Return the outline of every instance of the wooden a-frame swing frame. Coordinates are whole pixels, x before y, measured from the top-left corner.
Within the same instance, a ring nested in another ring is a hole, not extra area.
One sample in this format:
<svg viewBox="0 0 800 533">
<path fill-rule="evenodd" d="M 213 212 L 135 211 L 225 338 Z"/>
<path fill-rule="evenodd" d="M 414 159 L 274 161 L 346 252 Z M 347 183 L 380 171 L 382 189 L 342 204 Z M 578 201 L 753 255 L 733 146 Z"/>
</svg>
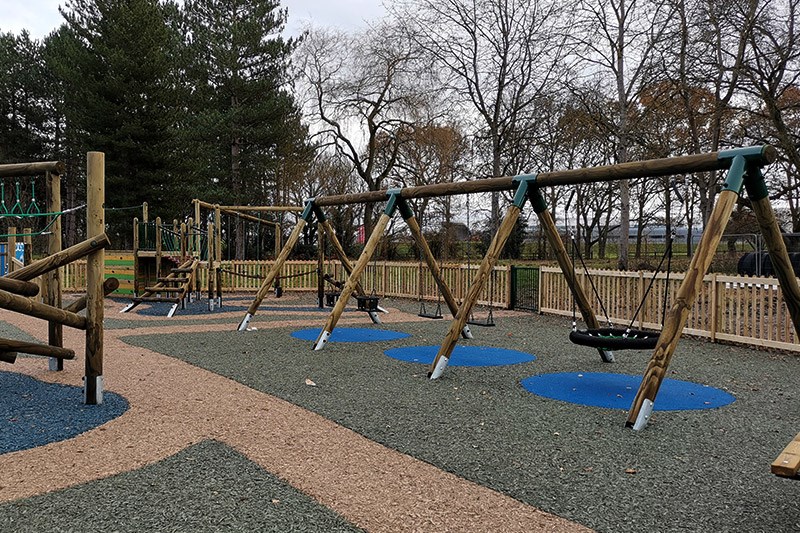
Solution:
<svg viewBox="0 0 800 533">
<path fill-rule="evenodd" d="M 645 178 L 702 172 L 727 171 L 725 182 L 674 301 L 666 315 L 660 336 L 628 414 L 626 426 L 637 430 L 644 429 L 651 415 L 656 397 L 690 312 L 742 189 L 746 190 L 766 244 L 796 331 L 800 337 L 800 290 L 770 201 L 761 168 L 772 163 L 778 155 L 773 147 L 766 145 L 716 152 L 511 177 L 502 177 L 315 198 L 309 199 L 301 217 L 239 326 L 239 330 L 244 330 L 266 294 L 274 278 L 296 243 L 303 228 L 315 214 L 324 223 L 323 207 L 360 203 L 386 202 L 386 206 L 355 265 L 351 266 L 328 223 L 325 229 L 349 276 L 342 293 L 314 344 L 314 350 L 322 349 L 344 310 L 348 298 L 358 286 L 359 279 L 375 251 L 392 217 L 398 209 L 408 225 L 453 316 L 450 327 L 430 368 L 430 379 L 441 377 L 460 335 L 471 336 L 467 327 L 468 317 L 516 222 L 526 201 L 530 201 L 551 246 L 587 327 L 595 330 L 599 323 L 586 294 L 573 275 L 572 262 L 541 192 L 542 187 Z M 459 307 L 440 274 L 438 265 L 407 202 L 411 198 L 435 197 L 493 191 L 515 191 L 513 199 L 474 277 L 467 294 Z M 605 362 L 613 362 L 613 354 L 602 348 L 597 349 Z"/>
</svg>

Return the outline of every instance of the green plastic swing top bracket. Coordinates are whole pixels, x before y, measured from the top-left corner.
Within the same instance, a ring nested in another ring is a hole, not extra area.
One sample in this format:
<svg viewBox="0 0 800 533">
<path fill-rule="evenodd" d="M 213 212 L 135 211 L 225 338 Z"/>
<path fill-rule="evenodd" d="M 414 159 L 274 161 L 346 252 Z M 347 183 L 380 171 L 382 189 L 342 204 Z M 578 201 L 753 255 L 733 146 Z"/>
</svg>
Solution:
<svg viewBox="0 0 800 533">
<path fill-rule="evenodd" d="M 743 184 L 747 189 L 748 195 L 751 200 L 758 200 L 769 196 L 760 168 L 773 162 L 777 156 L 777 152 L 775 148 L 769 145 L 731 149 L 718 152 L 718 160 L 725 162 L 728 169 L 726 180 L 721 190 L 729 190 L 740 194 Z"/>
<path fill-rule="evenodd" d="M 401 203 L 406 203 L 399 201 L 402 199 L 401 194 L 402 188 L 393 188 L 386 191 L 388 198 L 386 206 L 383 213 L 391 218 L 399 206 L 402 214 L 402 207 L 400 207 Z M 405 208 L 408 208 L 407 203 Z"/>
</svg>

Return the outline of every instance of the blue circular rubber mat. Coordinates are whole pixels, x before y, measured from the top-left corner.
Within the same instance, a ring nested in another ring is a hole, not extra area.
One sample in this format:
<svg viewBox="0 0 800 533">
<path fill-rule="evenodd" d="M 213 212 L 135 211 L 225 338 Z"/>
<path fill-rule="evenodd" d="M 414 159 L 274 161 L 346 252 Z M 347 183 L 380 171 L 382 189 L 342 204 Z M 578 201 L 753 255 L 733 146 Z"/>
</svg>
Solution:
<svg viewBox="0 0 800 533">
<path fill-rule="evenodd" d="M 485 346 L 468 346 L 456 345 L 448 362 L 448 366 L 500 366 L 533 361 L 537 358 L 531 354 L 514 350 Z M 417 363 L 431 364 L 439 350 L 440 346 L 414 346 L 389 349 L 384 352 L 387 356 L 403 361 Z"/>
<path fill-rule="evenodd" d="M 364 342 L 387 341 L 395 340 L 410 337 L 410 334 L 398 331 L 361 328 L 335 328 L 327 342 Z M 316 341 L 322 329 L 309 328 L 296 331 L 291 333 L 291 336 L 298 339 L 310 341 Z"/>
<path fill-rule="evenodd" d="M 609 373 L 553 373 L 534 376 L 524 379 L 521 383 L 524 388 L 535 395 L 581 405 L 626 410 L 630 408 L 641 382 L 641 376 Z M 731 394 L 710 386 L 668 378 L 663 380 L 653 409 L 657 411 L 694 410 L 722 407 L 731 403 L 736 399 Z"/>
</svg>

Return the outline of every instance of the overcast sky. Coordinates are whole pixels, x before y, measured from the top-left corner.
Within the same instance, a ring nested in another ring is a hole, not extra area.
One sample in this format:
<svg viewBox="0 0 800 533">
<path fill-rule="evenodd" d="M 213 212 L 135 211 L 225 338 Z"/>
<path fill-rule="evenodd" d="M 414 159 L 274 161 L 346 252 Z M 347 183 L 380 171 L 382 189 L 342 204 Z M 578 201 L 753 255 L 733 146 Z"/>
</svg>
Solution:
<svg viewBox="0 0 800 533">
<path fill-rule="evenodd" d="M 382 16 L 385 12 L 379 0 L 282 0 L 281 5 L 289 9 L 288 33 L 295 36 L 304 23 L 312 23 L 318 26 L 334 26 L 346 30 L 350 30 L 364 26 L 366 20 L 373 20 Z M 0 31 L 17 33 L 26 28 L 34 38 L 41 38 L 60 25 L 63 20 L 58 11 L 58 6 L 66 4 L 66 0 L 0 0 Z"/>
</svg>

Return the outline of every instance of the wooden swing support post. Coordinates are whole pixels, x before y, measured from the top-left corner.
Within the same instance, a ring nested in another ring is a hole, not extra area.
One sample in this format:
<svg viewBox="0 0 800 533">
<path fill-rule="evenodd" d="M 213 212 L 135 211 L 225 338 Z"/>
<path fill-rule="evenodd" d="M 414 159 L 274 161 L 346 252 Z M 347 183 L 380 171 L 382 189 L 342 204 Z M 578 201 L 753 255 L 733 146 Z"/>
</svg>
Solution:
<svg viewBox="0 0 800 533">
<path fill-rule="evenodd" d="M 304 227 L 311 222 L 315 216 L 329 240 L 333 250 L 346 272 L 351 275 L 354 268 L 347 256 L 340 242 L 336 236 L 335 231 L 321 209 L 316 205 L 313 198 L 307 200 L 302 213 L 295 227 L 278 254 L 275 261 L 263 281 L 254 299 L 238 327 L 239 332 L 246 330 L 252 318 L 255 314 L 279 273 L 288 257 L 298 241 Z M 370 310 L 369 315 L 373 323 L 380 323 L 377 313 Z M 364 291 L 360 284 L 356 282 L 354 289 L 357 294 L 364 295 Z"/>
</svg>

